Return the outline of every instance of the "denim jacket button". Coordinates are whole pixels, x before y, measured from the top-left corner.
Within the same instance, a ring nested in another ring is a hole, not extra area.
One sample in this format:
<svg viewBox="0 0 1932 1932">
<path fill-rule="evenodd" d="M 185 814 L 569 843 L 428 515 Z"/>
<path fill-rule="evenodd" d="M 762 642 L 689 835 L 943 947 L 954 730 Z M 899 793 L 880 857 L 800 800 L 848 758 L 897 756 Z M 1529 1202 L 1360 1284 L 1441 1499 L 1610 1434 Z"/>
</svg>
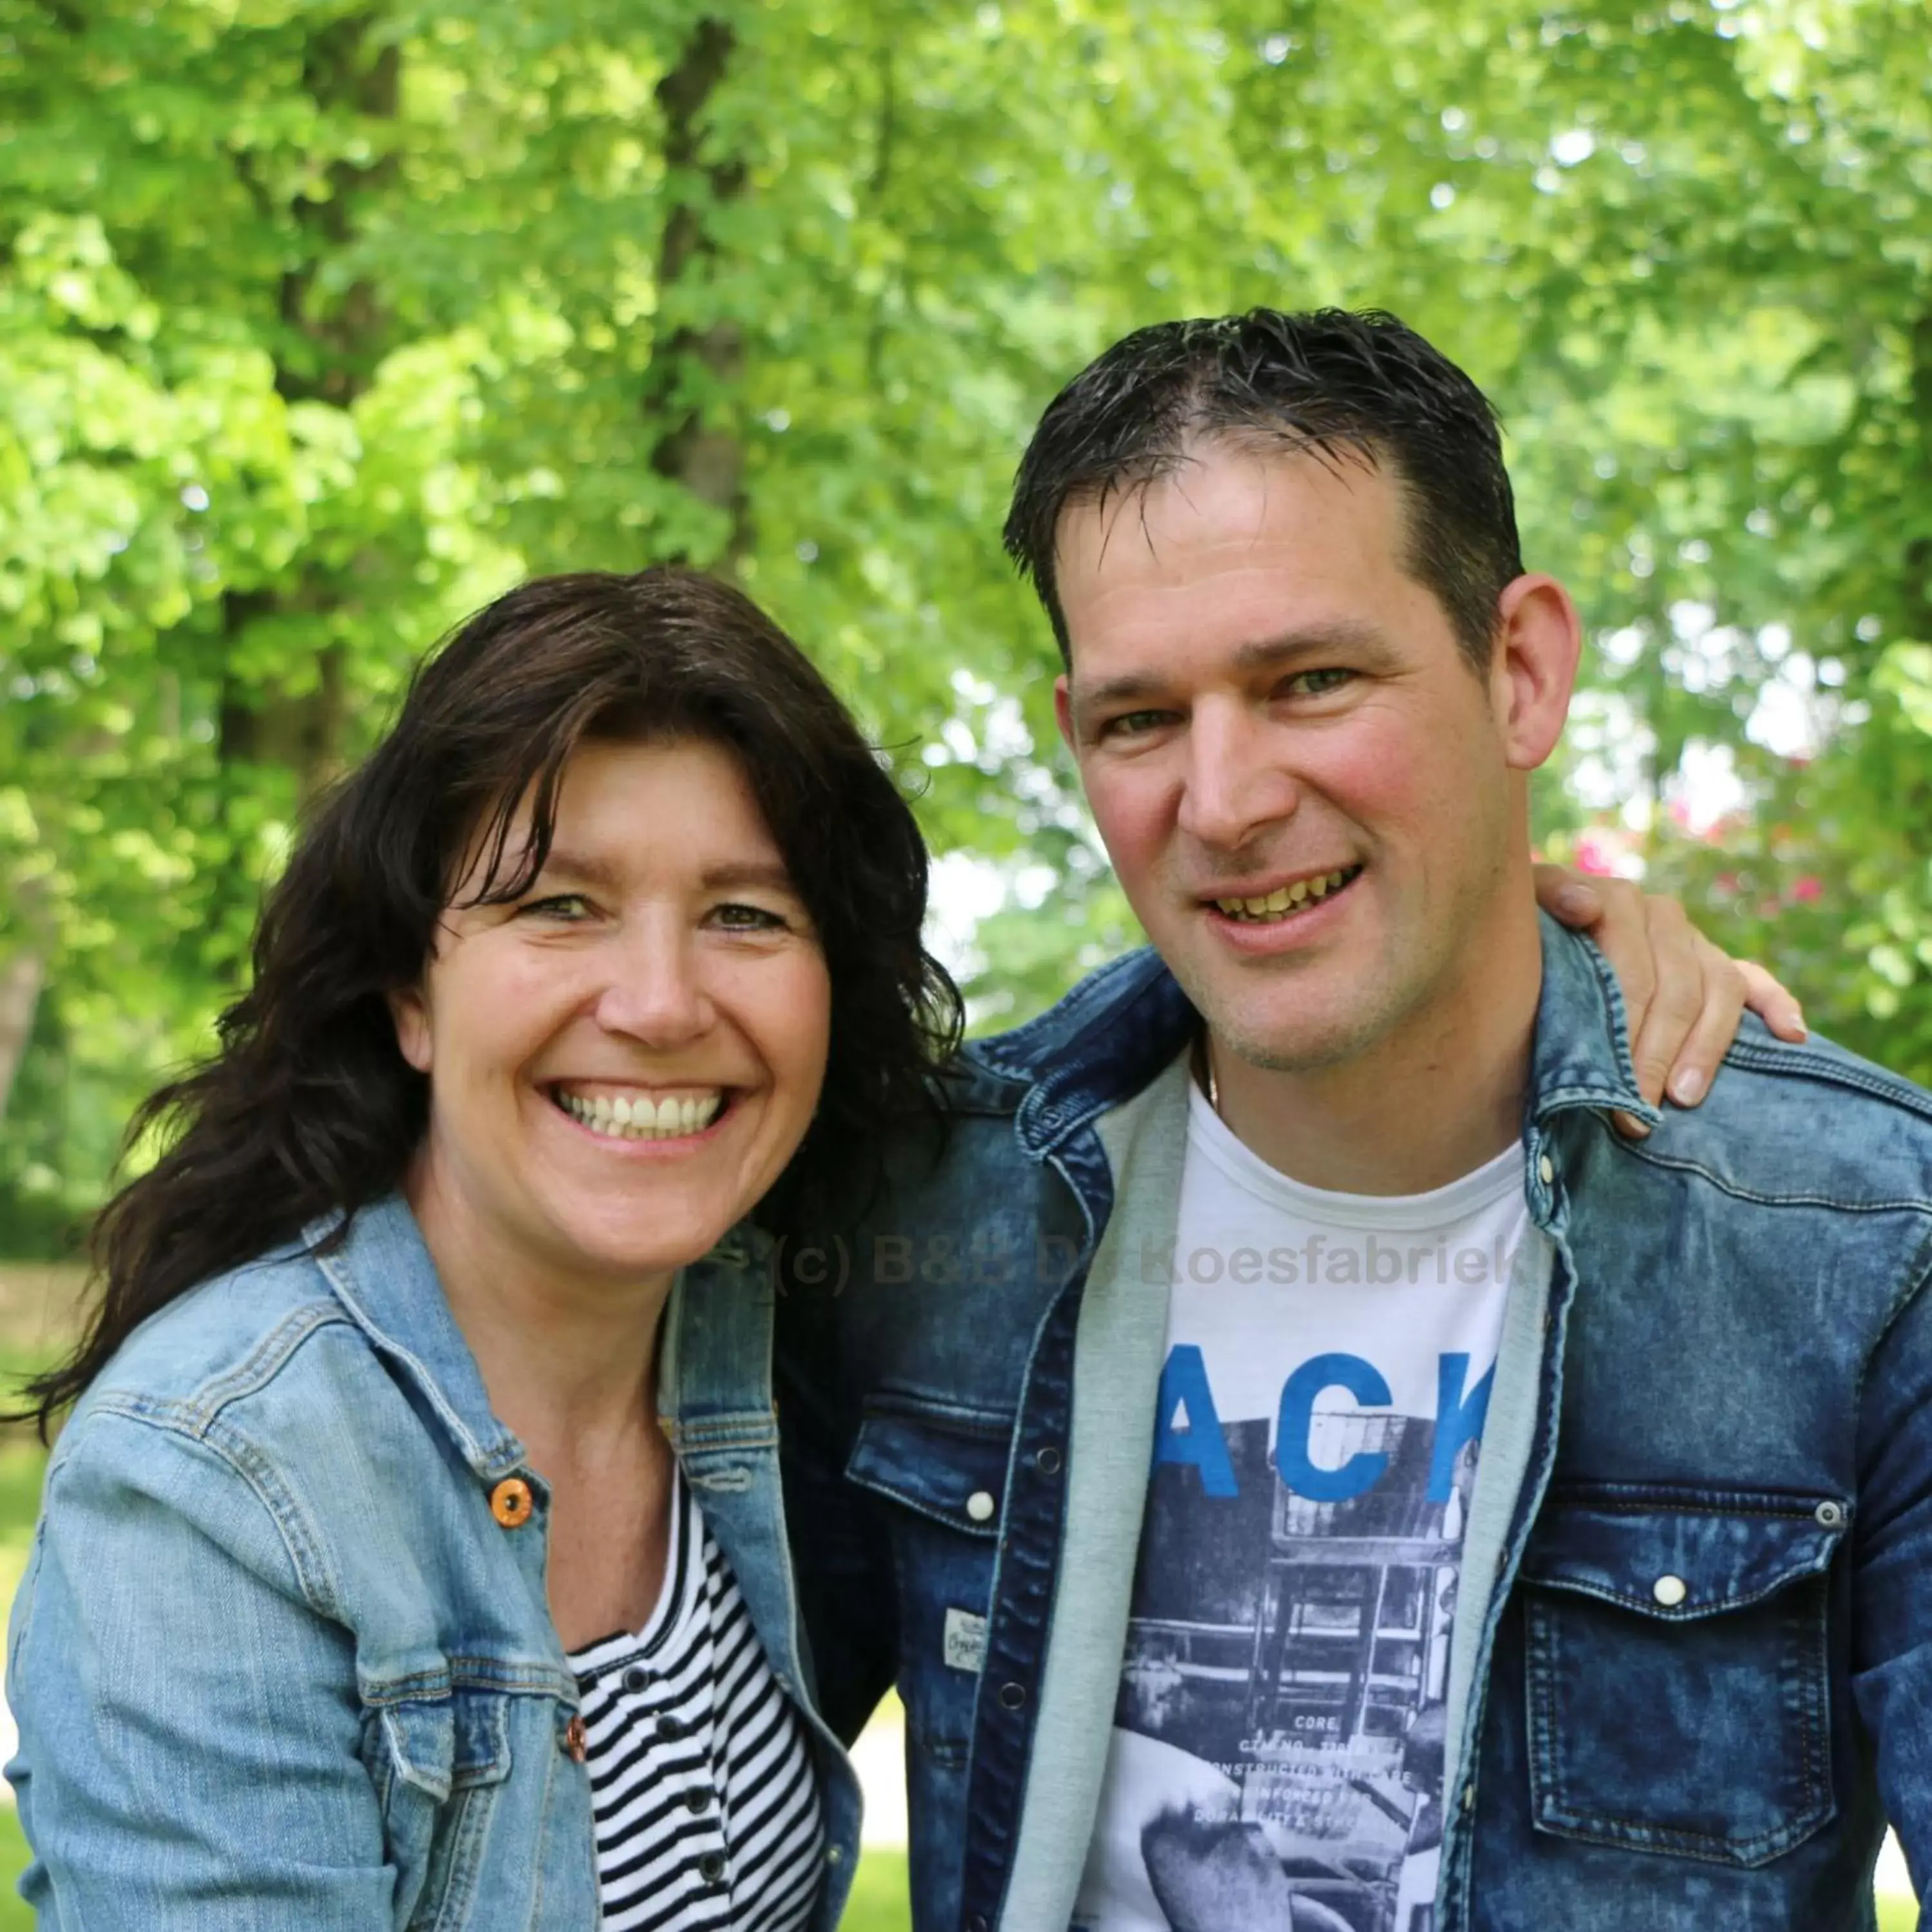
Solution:
<svg viewBox="0 0 1932 1932">
<path fill-rule="evenodd" d="M 998 1701 L 1003 1708 L 1015 1712 L 1024 1707 L 1026 1702 L 1026 1692 L 1024 1686 L 1016 1682 L 1010 1682 L 1002 1685 L 998 1694 Z"/>
<path fill-rule="evenodd" d="M 1052 1476 L 1058 1473 L 1063 1464 L 1060 1450 L 1051 1446 L 1041 1448 L 1035 1456 L 1035 1466 L 1039 1472 L 1043 1475 Z"/>
<path fill-rule="evenodd" d="M 1842 1505 L 1835 1502 L 1828 1500 L 1818 1504 L 1814 1513 L 1815 1520 L 1820 1527 L 1829 1529 L 1835 1529 L 1842 1527 L 1846 1520 L 1846 1513 Z"/>
<path fill-rule="evenodd" d="M 996 1505 L 994 1499 L 989 1492 L 975 1491 L 968 1498 L 965 1505 L 967 1515 L 975 1522 L 983 1522 L 990 1520 L 994 1514 Z"/>
<path fill-rule="evenodd" d="M 1684 1579 L 1672 1574 L 1658 1577 L 1653 1586 L 1653 1594 L 1656 1601 L 1664 1608 L 1676 1608 L 1684 1602 L 1688 1593 L 1688 1586 Z"/>
<path fill-rule="evenodd" d="M 533 1509 L 533 1496 L 529 1484 L 520 1478 L 508 1477 L 499 1482 L 490 1492 L 490 1508 L 496 1520 L 506 1528 L 515 1529 L 529 1520 Z"/>
<path fill-rule="evenodd" d="M 1546 1154 L 1540 1158 L 1538 1165 L 1539 1177 L 1546 1187 L 1552 1185 L 1555 1180 L 1556 1172 L 1554 1162 Z"/>
<path fill-rule="evenodd" d="M 580 1714 L 572 1714 L 565 1727 L 561 1740 L 562 1750 L 574 1762 L 580 1765 L 586 1762 L 587 1754 L 586 1727 Z"/>
</svg>

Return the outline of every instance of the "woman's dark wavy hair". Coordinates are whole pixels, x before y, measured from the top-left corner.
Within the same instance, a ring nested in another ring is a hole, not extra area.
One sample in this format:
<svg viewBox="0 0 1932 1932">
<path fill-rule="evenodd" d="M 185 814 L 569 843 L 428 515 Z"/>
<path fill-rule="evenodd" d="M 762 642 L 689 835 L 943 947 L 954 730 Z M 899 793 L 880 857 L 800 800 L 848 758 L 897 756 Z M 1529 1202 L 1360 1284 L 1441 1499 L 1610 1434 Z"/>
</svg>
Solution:
<svg viewBox="0 0 1932 1932">
<path fill-rule="evenodd" d="M 507 902 L 526 890 L 547 857 L 564 764 L 585 740 L 705 740 L 736 754 L 820 934 L 831 980 L 830 1058 L 818 1115 L 764 1213 L 807 1195 L 820 1202 L 869 1178 L 892 1138 L 934 1118 L 934 1069 L 959 1042 L 963 1013 L 956 986 L 922 944 L 928 859 L 911 813 L 887 771 L 803 652 L 744 595 L 699 573 L 658 568 L 629 576 L 592 572 L 537 579 L 507 593 L 466 623 L 420 667 L 388 736 L 315 810 L 264 907 L 254 940 L 251 987 L 220 1018 L 216 1055 L 148 1099 L 130 1126 L 127 1145 L 158 1130 L 166 1150 L 102 1210 L 92 1234 L 99 1298 L 71 1358 L 26 1386 L 43 1435 L 142 1321 L 198 1283 L 296 1239 L 315 1217 L 376 1199 L 398 1186 L 428 1124 L 428 1082 L 399 1052 L 387 996 L 418 980 L 460 862 L 479 849 L 485 860 L 476 902 Z M 516 813 L 530 799 L 532 838 L 509 849 Z"/>
</svg>

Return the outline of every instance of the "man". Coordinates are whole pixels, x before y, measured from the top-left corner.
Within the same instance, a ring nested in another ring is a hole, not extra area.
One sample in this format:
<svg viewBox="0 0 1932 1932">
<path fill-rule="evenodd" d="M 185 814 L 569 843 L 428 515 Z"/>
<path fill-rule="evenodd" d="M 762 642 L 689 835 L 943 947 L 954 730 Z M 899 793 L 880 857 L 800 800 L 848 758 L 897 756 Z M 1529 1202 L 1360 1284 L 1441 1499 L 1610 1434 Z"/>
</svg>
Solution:
<svg viewBox="0 0 1932 1932">
<path fill-rule="evenodd" d="M 1254 1932 L 1864 1926 L 1870 1864 L 1888 1811 L 1922 1880 L 1932 1843 L 1932 1640 L 1914 1604 L 1932 1541 L 1932 1098 L 1822 1043 L 1784 1043 L 1748 1024 L 1704 1108 L 1663 1115 L 1640 1092 L 1617 985 L 1593 946 L 1538 916 L 1528 858 L 1528 781 L 1558 742 L 1580 650 L 1577 615 L 1559 584 L 1523 570 L 1493 416 L 1467 377 L 1390 317 L 1256 314 L 1145 330 L 1110 350 L 1051 406 L 1022 465 L 1007 538 L 1038 588 L 1066 656 L 1058 710 L 1103 838 L 1154 950 L 1103 968 L 1043 1018 L 968 1054 L 944 1155 L 913 1159 L 838 1252 L 844 1292 L 790 1294 L 782 1316 L 792 1518 L 824 1708 L 850 1727 L 895 1672 L 906 1706 L 916 1918 L 922 1932 Z"/>
</svg>

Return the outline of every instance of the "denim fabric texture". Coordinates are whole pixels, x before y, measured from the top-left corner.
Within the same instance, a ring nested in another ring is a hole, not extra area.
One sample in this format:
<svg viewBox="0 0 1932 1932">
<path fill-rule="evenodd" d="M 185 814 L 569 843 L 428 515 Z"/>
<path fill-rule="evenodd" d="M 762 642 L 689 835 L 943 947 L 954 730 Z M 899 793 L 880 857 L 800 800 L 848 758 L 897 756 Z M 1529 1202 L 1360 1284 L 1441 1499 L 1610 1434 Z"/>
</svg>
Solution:
<svg viewBox="0 0 1932 1932">
<path fill-rule="evenodd" d="M 1696 1932 L 1870 1928 L 1870 1870 L 1889 1817 L 1922 1892 L 1932 1882 L 1932 1096 L 1824 1042 L 1780 1043 L 1748 1016 L 1703 1107 L 1656 1117 L 1639 1098 L 1615 978 L 1588 941 L 1544 922 L 1544 973 L 1522 1126 L 1536 1268 L 1518 1270 L 1497 1382 L 1529 1392 L 1509 1456 L 1484 1456 L 1474 1508 L 1495 1522 L 1455 1642 L 1468 1645 L 1453 1740 L 1437 1932 Z M 907 1708 L 915 1923 L 920 1932 L 1059 1932 L 1010 1914 L 1015 1856 L 1064 1760 L 1046 1739 L 1045 1658 L 1080 1640 L 1096 1593 L 1062 1555 L 1081 1535 L 1065 1516 L 1072 1418 L 1082 1403 L 1073 1343 L 1118 1183 L 1102 1142 L 1107 1119 L 1183 1054 L 1199 1022 L 1156 958 L 1143 952 L 1105 968 L 1038 1022 L 968 1050 L 944 1150 L 910 1150 L 862 1226 L 828 1238 L 780 1300 L 778 1376 L 801 1593 L 827 1718 L 847 1732 L 895 1679 Z M 1082 1367 L 1155 1401 L 1157 1352 Z M 1607 1118 L 1620 1108 L 1656 1122 L 1648 1140 L 1626 1142 Z M 1069 1896 L 1088 1846 L 1060 1828 L 1066 1884 Z M 1111 1697 L 1084 1715 L 1096 1732 L 1112 1724 Z"/>
<path fill-rule="evenodd" d="M 21 1736 L 8 1775 L 35 1856 L 20 1888 L 46 1924 L 118 1932 L 367 1932 L 376 1927 L 562 1932 L 599 1923 L 588 1776 L 566 1745 L 578 1696 L 545 1603 L 549 1496 L 517 1440 L 496 1421 L 406 1204 L 394 1198 L 358 1214 L 333 1253 L 286 1251 L 205 1285 L 150 1319 L 105 1370 L 65 1426 L 50 1461 L 42 1519 L 10 1628 L 7 1690 Z M 661 1410 L 688 1478 L 735 1571 L 776 1676 L 806 1708 L 824 1787 L 829 1864 L 814 1927 L 836 1924 L 856 1852 L 858 1792 L 842 1750 L 812 1712 L 784 1535 L 770 1377 L 772 1280 L 768 1245 L 741 1230 L 682 1276 L 666 1319 Z M 527 1483 L 535 1508 L 516 1527 L 492 1514 L 493 1490 L 512 1477 Z"/>
</svg>

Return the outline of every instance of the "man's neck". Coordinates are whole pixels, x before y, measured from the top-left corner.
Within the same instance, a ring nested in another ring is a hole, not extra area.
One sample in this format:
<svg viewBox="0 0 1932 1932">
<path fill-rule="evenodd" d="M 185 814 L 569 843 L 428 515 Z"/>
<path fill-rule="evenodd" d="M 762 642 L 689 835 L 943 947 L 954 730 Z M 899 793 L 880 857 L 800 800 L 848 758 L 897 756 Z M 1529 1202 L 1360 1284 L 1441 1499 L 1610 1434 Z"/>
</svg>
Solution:
<svg viewBox="0 0 1932 1932">
<path fill-rule="evenodd" d="M 1541 979 L 1540 941 L 1533 913 L 1527 924 L 1430 1003 L 1363 1053 L 1329 1066 L 1291 1072 L 1258 1069 L 1209 1040 L 1221 1116 L 1237 1136 L 1269 1166 L 1305 1185 L 1330 1191 L 1377 1196 L 1413 1195 L 1443 1186 L 1481 1166 L 1519 1139 Z"/>
</svg>

